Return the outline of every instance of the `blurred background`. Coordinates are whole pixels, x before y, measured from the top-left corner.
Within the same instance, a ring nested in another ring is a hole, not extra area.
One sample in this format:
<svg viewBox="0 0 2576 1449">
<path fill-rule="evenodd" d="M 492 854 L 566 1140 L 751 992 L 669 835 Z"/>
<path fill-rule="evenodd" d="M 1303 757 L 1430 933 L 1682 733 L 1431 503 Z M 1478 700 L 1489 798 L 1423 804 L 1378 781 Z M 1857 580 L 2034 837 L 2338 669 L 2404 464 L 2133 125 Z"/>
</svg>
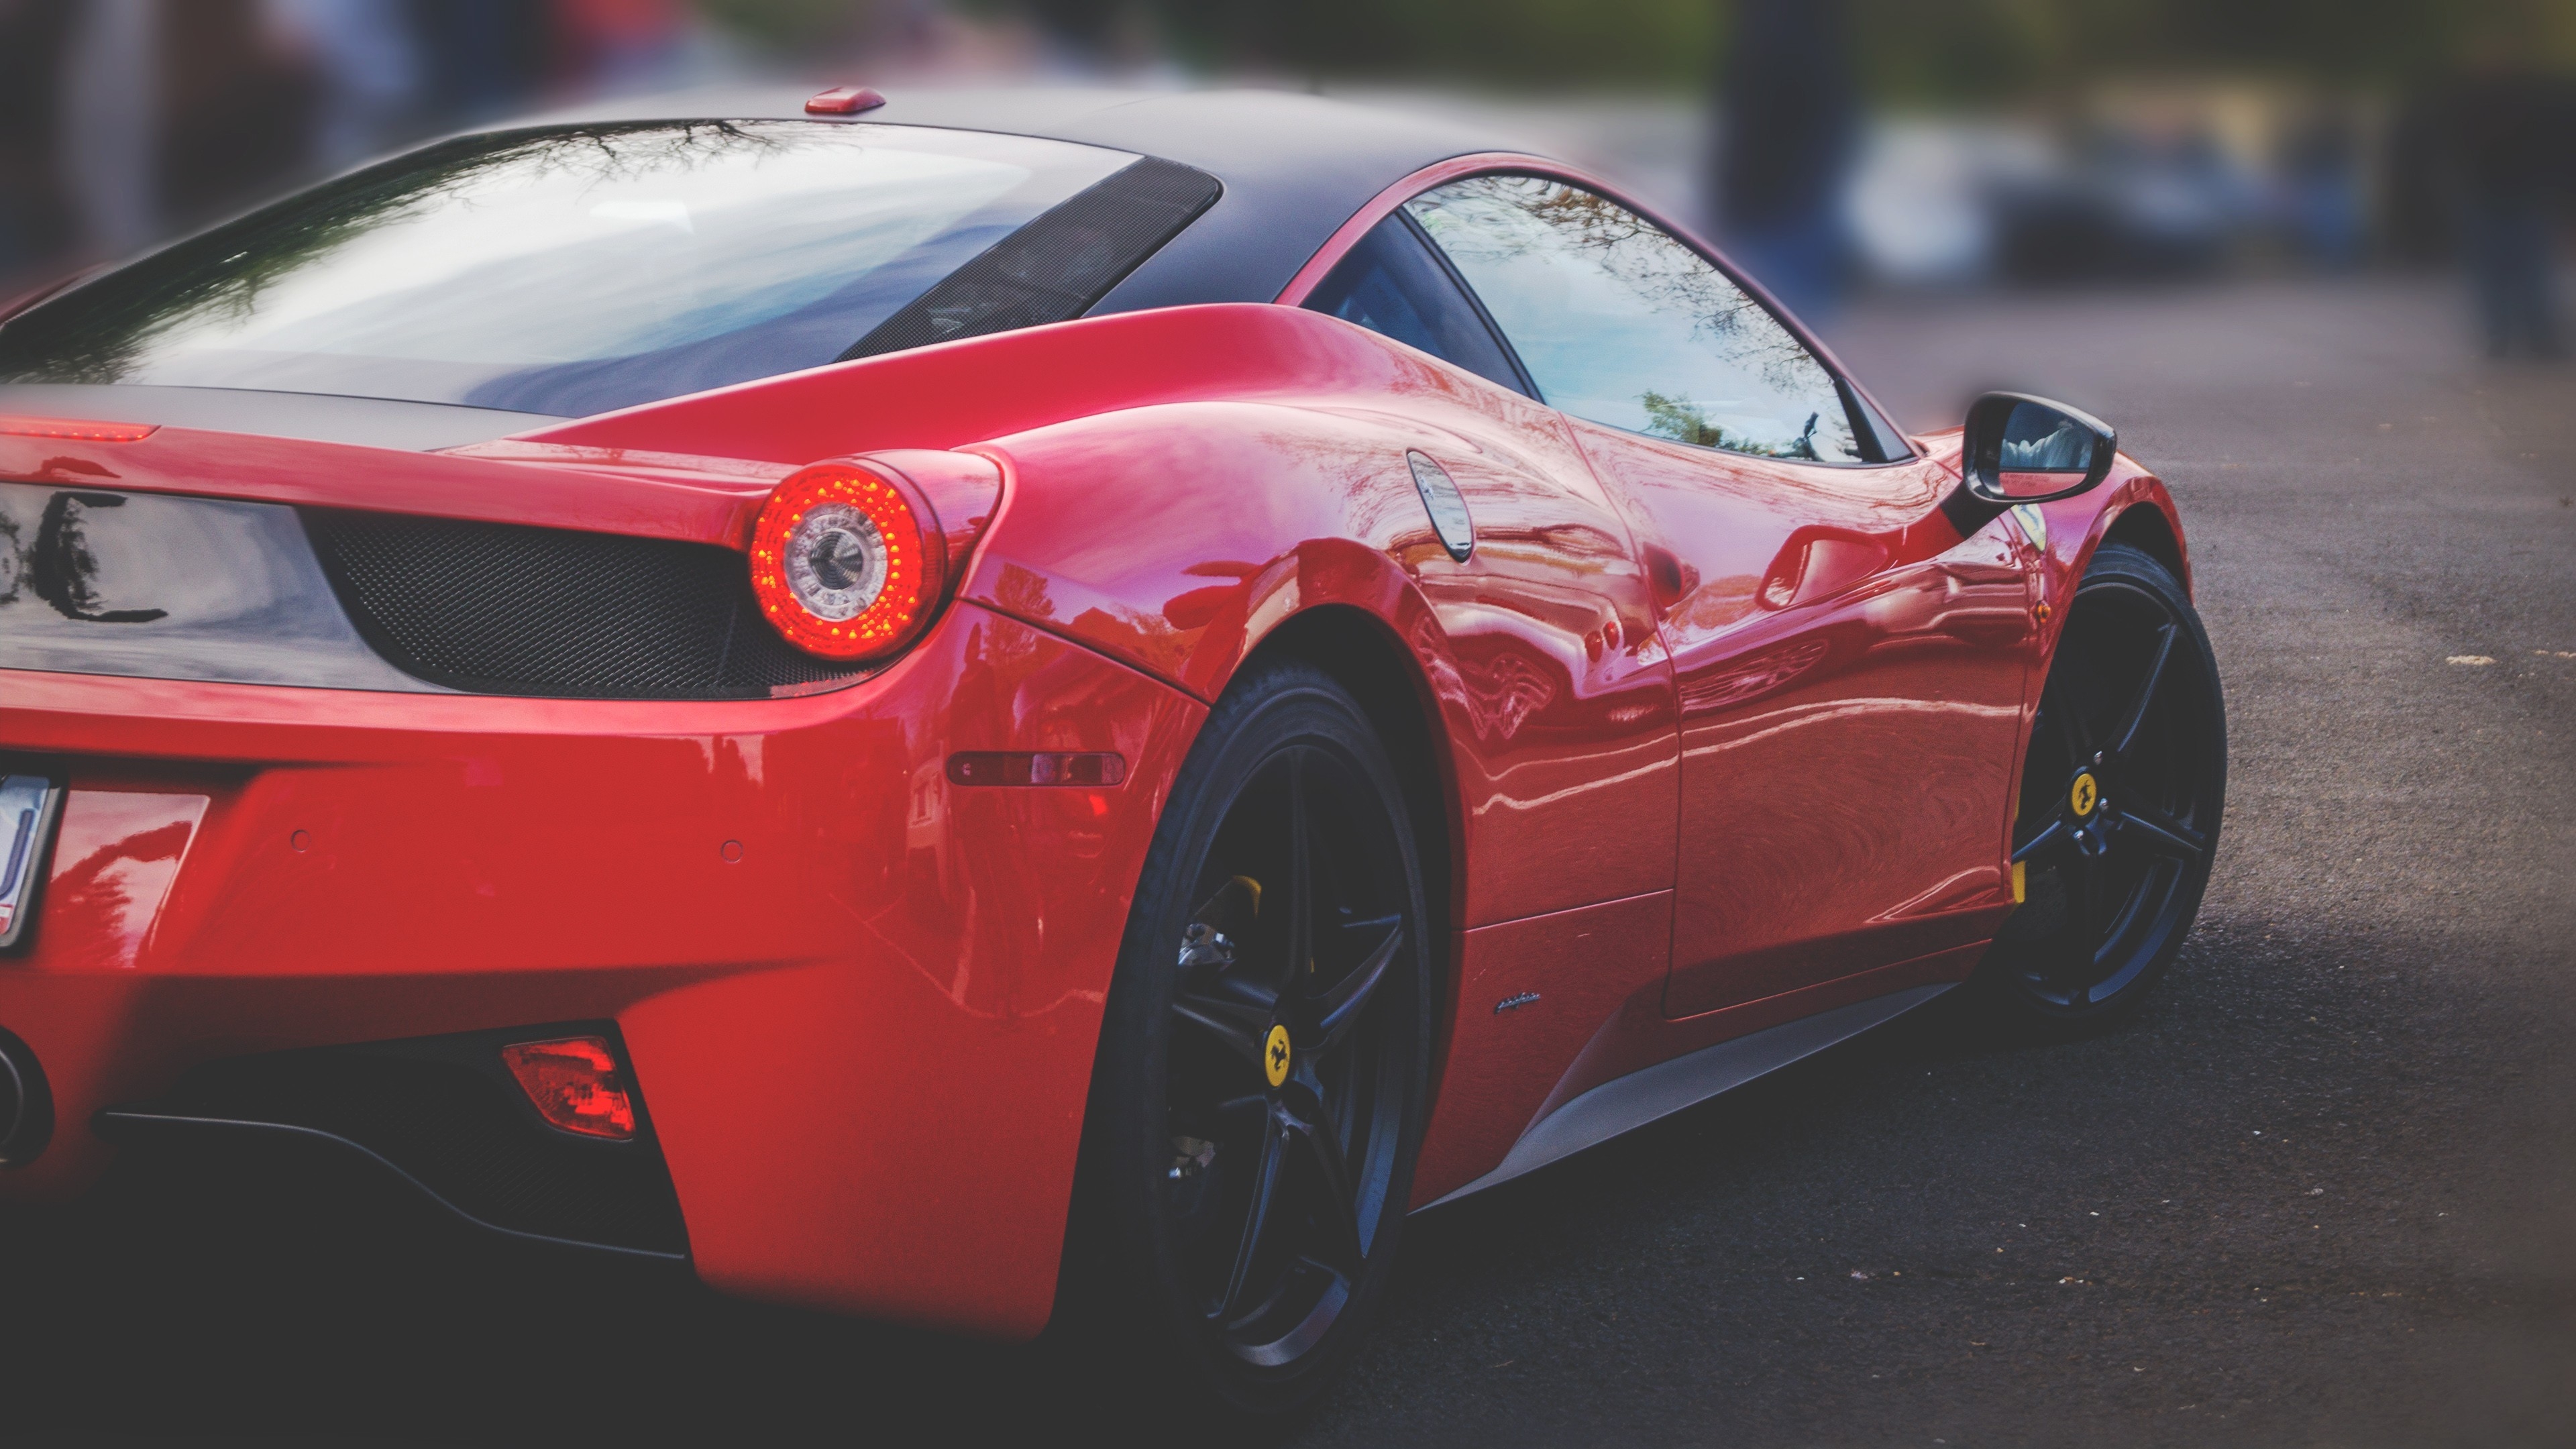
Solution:
<svg viewBox="0 0 2576 1449">
<path fill-rule="evenodd" d="M 1829 335 L 1849 300 L 1984 288 L 2069 288 L 2450 268 L 2470 283 L 2462 335 L 2490 353 L 2554 354 L 2560 345 L 2555 292 L 2576 168 L 2576 0 L 0 0 L 0 296 L 145 247 L 291 186 L 440 131 L 595 95 L 767 77 L 889 85 L 993 82 L 1281 86 L 1468 119 L 1611 174 L 1709 233 Z"/>
<path fill-rule="evenodd" d="M 0 285 L 13 290 L 138 248 L 414 138 L 591 95 L 782 75 L 822 83 L 1112 83 L 1116 85 L 1279 85 L 1475 120 L 1611 174 L 1709 232 L 1816 321 L 1852 294 L 2462 265 L 2487 284 L 2479 340 L 2501 351 L 2554 351 L 2549 282 L 2576 182 L 2576 0 L 0 0 Z"/>
</svg>

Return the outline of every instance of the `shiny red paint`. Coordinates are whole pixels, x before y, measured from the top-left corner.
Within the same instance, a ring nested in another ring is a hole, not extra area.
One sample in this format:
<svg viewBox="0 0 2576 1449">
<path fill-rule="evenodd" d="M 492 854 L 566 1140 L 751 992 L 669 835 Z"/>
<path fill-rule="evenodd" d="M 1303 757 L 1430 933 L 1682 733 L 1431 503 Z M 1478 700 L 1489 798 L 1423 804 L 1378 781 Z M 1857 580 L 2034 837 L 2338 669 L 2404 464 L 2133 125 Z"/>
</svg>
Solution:
<svg viewBox="0 0 2576 1449">
<path fill-rule="evenodd" d="M 1017 479 L 1048 478 L 1050 487 L 1015 486 L 963 594 L 1082 641 L 1210 700 L 1267 632 L 1301 611 L 1333 605 L 1370 617 L 1419 663 L 1423 690 L 1438 706 L 1458 811 L 1457 922 L 1465 927 L 1597 902 L 1670 883 L 1676 763 L 1669 678 L 1644 577 L 1618 516 L 1592 482 L 1561 417 L 1514 394 L 1313 312 L 1242 308 L 1366 390 L 1372 407 L 1276 400 L 1163 404 L 1004 437 L 984 446 Z M 1453 562 L 1432 531 L 1404 460 L 1417 447 L 1448 470 L 1476 518 L 1479 544 L 1466 564 Z"/>
<path fill-rule="evenodd" d="M 194 1063 L 248 1052 L 569 1020 L 614 1019 L 679 1195 L 695 1271 L 724 1291 L 1004 1336 L 1033 1334 L 1050 1312 L 1095 1044 L 1130 899 L 1164 799 L 1208 709 L 1246 659 L 1291 624 L 1403 662 L 1447 816 L 1418 825 L 1447 858 L 1444 1048 L 1415 1202 L 1477 1179 L 1554 1104 L 1669 1056 L 1870 996 L 1965 976 L 2004 911 L 2014 777 L 2061 603 L 2115 517 L 2148 508 L 2182 537 L 2163 485 L 2124 461 L 2099 491 L 2042 508 L 2044 544 L 2007 516 L 1962 539 L 1940 516 L 1956 442 L 1887 468 L 1827 468 L 1736 458 L 1590 426 L 1373 334 L 1294 307 L 1233 305 L 1101 317 L 818 368 L 430 456 L 168 428 L 129 444 L 0 437 L 0 477 L 599 529 L 747 547 L 762 501 L 796 468 L 855 457 L 920 489 L 959 568 L 937 621 L 884 671 L 845 688 L 774 701 L 648 703 L 363 693 L 18 672 L 0 690 L 0 748 L 63 762 L 73 784 L 32 949 L 0 964 L 0 1020 L 44 1061 L 62 1126 L 41 1158 L 0 1172 L 0 1196 L 67 1196 L 94 1179 L 109 1150 L 85 1126 L 106 1103 L 149 1097 Z M 1115 783 L 981 786 L 953 760 L 1114 755 Z M 1478 545 L 1458 563 L 1431 530 L 1404 457 L 1433 457 L 1468 500 Z M 1290 287 L 1290 301 L 1408 189 L 1349 223 Z M 1503 164 L 1570 175 L 1520 158 L 1461 157 L 1406 187 Z"/>
<path fill-rule="evenodd" d="M 2012 904 L 2000 854 L 2009 839 L 2010 783 L 2034 635 L 2027 576 L 1998 527 L 1961 540 L 1936 512 L 1957 476 L 1942 460 L 1838 469 L 1733 455 L 1577 423 L 1588 459 L 1622 503 L 1644 554 L 1673 580 L 1659 622 L 1674 660 L 1683 756 L 1672 978 L 1664 1013 L 1682 1018 L 1984 939 Z"/>
<path fill-rule="evenodd" d="M 1416 1205 L 1436 1199 L 1484 1174 L 1499 1162 L 1594 1036 L 1635 1002 L 1660 1003 L 1665 983 L 1673 905 L 1671 891 L 1658 892 L 1489 925 L 1466 932 L 1456 944 L 1459 1004 L 1440 1091 L 1417 1172 Z"/>
<path fill-rule="evenodd" d="M 149 1097 L 194 1063 L 241 1053 L 567 1019 L 616 1018 L 678 1187 L 697 1270 L 720 1288 L 1004 1333 L 1033 1332 L 1046 1316 L 1090 1057 L 1118 933 L 1160 800 L 1202 707 L 1138 673 L 970 604 L 955 607 L 909 656 L 858 687 L 803 698 L 680 705 L 375 694 L 38 674 L 13 675 L 0 719 L 9 747 L 70 760 L 71 790 L 34 948 L 0 968 L 0 1016 L 44 1062 L 66 1131 L 4 1184 L 11 1196 L 65 1196 L 93 1179 L 107 1148 L 81 1125 L 107 1103 Z M 952 790 L 943 766 L 952 748 L 1116 751 L 1134 764 L 1123 785 L 1059 790 Z M 960 1150 L 960 1121 L 979 1122 L 972 1151 Z"/>
<path fill-rule="evenodd" d="M 0 436 L 0 479 L 509 522 L 742 546 L 768 492 L 793 468 L 737 459 L 676 458 L 617 449 L 569 449 L 513 443 L 438 453 L 420 453 L 163 426 L 130 443 Z"/>
</svg>

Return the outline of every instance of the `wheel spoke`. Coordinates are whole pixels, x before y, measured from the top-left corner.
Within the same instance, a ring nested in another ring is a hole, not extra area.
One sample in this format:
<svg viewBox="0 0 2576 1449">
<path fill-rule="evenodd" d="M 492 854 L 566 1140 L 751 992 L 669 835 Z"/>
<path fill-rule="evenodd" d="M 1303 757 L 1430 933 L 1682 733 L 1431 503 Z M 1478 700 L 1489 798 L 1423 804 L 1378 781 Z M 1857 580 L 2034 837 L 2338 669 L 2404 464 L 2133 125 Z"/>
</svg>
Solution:
<svg viewBox="0 0 2576 1449">
<path fill-rule="evenodd" d="M 2175 939 L 2163 926 L 2189 909 L 2183 893 L 2214 853 L 2216 813 L 2204 781 L 2213 763 L 2196 746 L 2209 656 L 2188 604 L 2150 581 L 2089 576 L 2079 589 L 2039 694 L 2038 719 L 2024 758 L 2024 779 L 2009 859 L 2023 875 L 2025 899 L 2043 908 L 2019 919 L 2000 958 L 2042 1009 L 2087 1015 L 2133 989 L 2153 954 Z"/>
<path fill-rule="evenodd" d="M 2073 864 L 2068 893 L 2069 914 L 2082 955 L 2089 961 L 2101 942 L 2103 919 L 2103 878 L 2106 873 L 2100 860 L 2078 849 L 2069 856 Z"/>
<path fill-rule="evenodd" d="M 2075 699 L 2081 691 L 2076 676 L 2087 672 L 2081 656 L 2062 651 L 2042 687 L 2042 711 L 2050 716 L 2069 767 L 2081 766 L 2089 761 L 2098 748 Z"/>
<path fill-rule="evenodd" d="M 1318 1109 L 1309 1116 L 1283 1108 L 1282 1121 L 1307 1147 L 1321 1200 L 1317 1205 L 1317 1219 L 1323 1235 L 1322 1247 L 1331 1264 L 1349 1272 L 1357 1270 L 1365 1256 L 1356 1218 L 1356 1205 L 1343 1150 L 1329 1114 Z"/>
<path fill-rule="evenodd" d="M 2159 628 L 2155 654 L 2135 699 L 2106 751 L 2114 759 L 2125 760 L 2134 745 L 2154 702 L 2180 630 L 2176 624 L 2168 622 Z"/>
<path fill-rule="evenodd" d="M 1232 1327 L 1241 1309 L 1257 1257 L 1273 1215 L 1283 1168 L 1286 1129 L 1275 1115 L 1263 1124 L 1260 1154 L 1256 1164 L 1246 1222 L 1217 1311 L 1210 1317 Z"/>
<path fill-rule="evenodd" d="M 1404 943 L 1401 917 L 1388 917 L 1373 921 L 1353 923 L 1354 928 L 1385 926 L 1386 937 L 1366 958 L 1316 1001 L 1316 1052 L 1332 1052 L 1351 1035 Z"/>
<path fill-rule="evenodd" d="M 1392 1181 L 1402 1163 L 1402 1133 L 1422 1066 L 1412 1013 L 1424 1009 L 1419 984 L 1401 972 L 1418 969 L 1417 867 L 1402 836 L 1398 803 L 1383 797 L 1367 745 L 1320 730 L 1279 741 L 1222 781 L 1227 805 L 1174 896 L 1203 903 L 1184 921 L 1177 968 L 1159 992 L 1170 1014 L 1154 1019 L 1163 1090 L 1157 1124 L 1172 1146 L 1154 1165 L 1172 1205 L 1158 1242 L 1176 1255 L 1206 1335 L 1227 1353 L 1261 1369 L 1296 1363 L 1324 1341 L 1362 1276 L 1391 1245 Z"/>
<path fill-rule="evenodd" d="M 1192 923 L 1206 925 L 1223 931 L 1230 924 L 1234 909 L 1239 905 L 1248 905 L 1253 915 L 1258 917 L 1261 888 L 1259 882 L 1248 876 L 1235 875 L 1218 888 L 1191 916 Z"/>
<path fill-rule="evenodd" d="M 2090 751 L 2077 713 L 2066 704 L 2063 689 L 2052 690 L 2044 687 L 2041 709 L 2049 718 L 2060 747 L 2070 763 L 2079 763 L 2089 758 Z"/>
<path fill-rule="evenodd" d="M 2014 848 L 2009 859 L 2015 863 L 2024 862 L 2042 853 L 2068 844 L 2073 837 L 2063 817 L 2054 818 L 2028 841 Z"/>
<path fill-rule="evenodd" d="M 1257 1068 L 1261 1060 L 1262 1039 L 1273 1009 L 1234 996 L 1185 986 L 1172 1002 L 1172 1013 L 1213 1036 L 1231 1052 Z"/>
<path fill-rule="evenodd" d="M 2121 836 L 2134 835 L 2153 853 L 2194 863 L 2206 856 L 2209 847 L 2206 836 L 2155 810 L 2123 806 L 2115 812 L 2114 822 Z"/>
<path fill-rule="evenodd" d="M 1290 879 L 1288 885 L 1288 951 L 1286 984 L 1293 988 L 1313 967 L 1314 884 L 1311 857 L 1311 824 L 1303 750 L 1288 756 Z"/>
<path fill-rule="evenodd" d="M 1258 1066 L 1262 1037 L 1276 1005 L 1276 993 L 1245 977 L 1237 968 L 1235 944 L 1204 919 L 1205 909 L 1186 929 L 1177 965 L 1180 975 L 1171 1009 L 1175 1015 L 1211 1034 L 1236 1055 Z M 1236 884 L 1232 882 L 1208 903 L 1214 908 Z"/>
<path fill-rule="evenodd" d="M 2082 907 L 2079 963 L 2084 969 L 2084 979 L 2073 988 L 2072 1002 L 2079 1005 L 2089 999 L 2089 988 L 2099 979 L 2103 952 L 2112 944 L 2117 914 L 2126 901 L 2112 899 L 2113 873 L 2111 860 L 2105 855 L 2087 860 L 2081 884 Z"/>
</svg>

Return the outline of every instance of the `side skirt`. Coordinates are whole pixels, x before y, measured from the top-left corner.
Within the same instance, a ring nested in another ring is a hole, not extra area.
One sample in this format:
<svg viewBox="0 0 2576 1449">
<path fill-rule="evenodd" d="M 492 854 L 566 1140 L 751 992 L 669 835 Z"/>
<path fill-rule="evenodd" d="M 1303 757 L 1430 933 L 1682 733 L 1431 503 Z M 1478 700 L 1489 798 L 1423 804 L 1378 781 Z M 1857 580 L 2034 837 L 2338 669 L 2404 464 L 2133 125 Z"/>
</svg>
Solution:
<svg viewBox="0 0 2576 1449">
<path fill-rule="evenodd" d="M 1936 983 L 1887 994 L 1721 1042 L 1607 1082 L 1570 1100 L 1526 1130 L 1495 1169 L 1426 1206 L 1437 1207 L 1497 1185 L 1713 1097 L 1860 1034 L 1948 991 L 1956 983 Z"/>
</svg>

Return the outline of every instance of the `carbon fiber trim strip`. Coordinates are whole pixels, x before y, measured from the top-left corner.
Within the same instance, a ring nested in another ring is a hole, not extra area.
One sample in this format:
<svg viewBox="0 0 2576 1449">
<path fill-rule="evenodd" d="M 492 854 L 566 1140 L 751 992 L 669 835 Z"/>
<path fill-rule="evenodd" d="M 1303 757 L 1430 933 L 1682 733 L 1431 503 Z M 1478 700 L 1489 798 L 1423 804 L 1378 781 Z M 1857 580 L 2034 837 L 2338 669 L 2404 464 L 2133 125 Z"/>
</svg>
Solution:
<svg viewBox="0 0 2576 1449">
<path fill-rule="evenodd" d="M 885 320 L 836 359 L 846 361 L 1078 317 L 1219 198 L 1222 188 L 1216 178 L 1189 166 L 1147 156 L 1063 202 L 999 242 Z"/>
</svg>

